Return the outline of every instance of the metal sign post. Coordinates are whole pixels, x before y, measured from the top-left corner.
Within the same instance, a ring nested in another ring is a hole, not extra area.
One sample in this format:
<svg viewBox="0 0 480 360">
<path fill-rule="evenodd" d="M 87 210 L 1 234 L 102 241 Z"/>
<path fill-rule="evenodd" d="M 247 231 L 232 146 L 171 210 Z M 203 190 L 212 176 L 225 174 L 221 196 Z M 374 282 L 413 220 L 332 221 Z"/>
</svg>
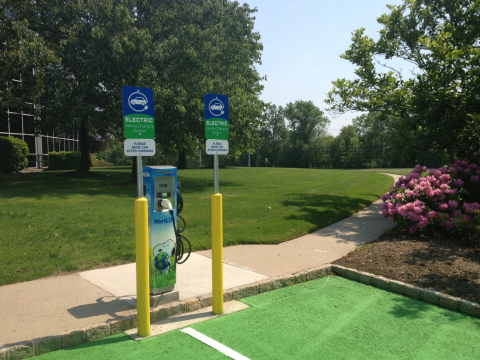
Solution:
<svg viewBox="0 0 480 360">
<path fill-rule="evenodd" d="M 216 153 L 214 156 L 214 193 L 217 194 L 219 193 L 219 171 L 218 156 Z"/>
<path fill-rule="evenodd" d="M 156 147 L 154 142 L 155 132 L 153 90 L 148 88 L 144 88 L 125 86 L 122 90 L 124 129 L 124 135 L 126 139 L 124 145 L 124 153 L 128 156 L 136 156 L 137 164 L 137 188 L 138 198 L 135 202 L 136 266 L 137 300 L 137 313 L 138 335 L 144 337 L 150 336 L 150 301 L 149 276 L 148 231 L 148 203 L 147 199 L 143 197 L 143 171 L 142 156 L 154 156 Z"/>
</svg>

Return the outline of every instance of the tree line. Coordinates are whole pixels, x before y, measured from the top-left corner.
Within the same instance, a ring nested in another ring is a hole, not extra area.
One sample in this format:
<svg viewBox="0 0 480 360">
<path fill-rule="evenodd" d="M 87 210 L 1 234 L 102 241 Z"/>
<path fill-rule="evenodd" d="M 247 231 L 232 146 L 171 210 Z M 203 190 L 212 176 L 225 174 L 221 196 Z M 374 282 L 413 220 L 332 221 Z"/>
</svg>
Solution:
<svg viewBox="0 0 480 360">
<path fill-rule="evenodd" d="M 117 141 L 122 141 L 121 89 L 124 85 L 151 87 L 155 94 L 156 141 L 164 155 L 177 154 L 177 167 L 186 167 L 188 155 L 194 155 L 204 144 L 203 97 L 206 93 L 228 94 L 230 98 L 230 161 L 237 162 L 248 152 L 262 151 L 262 159 L 268 158 L 271 165 L 322 168 L 346 168 L 408 166 L 420 161 L 430 166 L 478 156 L 480 149 L 480 2 L 473 0 L 404 0 L 402 5 L 387 5 L 389 12 L 376 19 L 382 27 L 377 40 L 365 35 L 364 28 L 353 31 L 351 47 L 340 56 L 356 67 L 353 79 L 336 79 L 325 100 L 332 114 L 356 111 L 368 114 L 358 117 L 336 137 L 326 134 L 328 119 L 309 101 L 299 101 L 280 107 L 264 104 L 259 98 L 263 86 L 255 65 L 261 63 L 260 35 L 253 30 L 255 9 L 227 0 L 8 0 L 0 2 L 0 109 L 19 107 L 26 102 L 38 104 L 35 108 L 39 130 L 60 132 L 74 128 L 79 129 L 82 154 L 81 171 L 89 170 L 88 142 L 92 135 L 104 137 L 113 135 Z M 410 69 L 401 69 L 407 63 Z"/>
<path fill-rule="evenodd" d="M 412 167 L 419 162 L 435 167 L 444 165 L 446 160 L 445 152 L 432 149 L 427 151 L 415 149 L 405 148 L 397 138 L 398 134 L 393 126 L 395 119 L 391 116 L 384 116 L 378 112 L 364 114 L 353 119 L 352 124 L 341 128 L 340 133 L 336 136 L 329 134 L 327 129 L 331 122 L 313 102 L 300 100 L 286 105 L 285 107 L 269 105 L 261 120 L 258 135 L 262 140 L 262 144 L 252 153 L 251 160 L 252 166 L 296 167 L 328 169 L 332 168 L 343 169 Z M 245 154 L 238 163 L 245 166 Z M 259 155 L 257 161 L 257 151 Z"/>
</svg>

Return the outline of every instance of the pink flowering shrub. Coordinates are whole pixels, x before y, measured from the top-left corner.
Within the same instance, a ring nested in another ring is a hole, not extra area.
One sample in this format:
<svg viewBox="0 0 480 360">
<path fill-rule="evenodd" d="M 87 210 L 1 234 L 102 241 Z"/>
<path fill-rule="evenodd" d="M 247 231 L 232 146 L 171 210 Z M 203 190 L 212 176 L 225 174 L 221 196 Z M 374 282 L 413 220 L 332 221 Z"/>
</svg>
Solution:
<svg viewBox="0 0 480 360">
<path fill-rule="evenodd" d="M 399 179 L 387 194 L 383 195 L 382 215 L 392 220 L 405 228 L 409 228 L 410 233 L 432 233 L 443 231 L 454 234 L 473 235 L 477 226 L 480 206 L 480 167 L 474 163 L 458 160 L 447 168 L 443 167 L 437 170 L 431 169 L 417 165 L 411 173 Z"/>
</svg>

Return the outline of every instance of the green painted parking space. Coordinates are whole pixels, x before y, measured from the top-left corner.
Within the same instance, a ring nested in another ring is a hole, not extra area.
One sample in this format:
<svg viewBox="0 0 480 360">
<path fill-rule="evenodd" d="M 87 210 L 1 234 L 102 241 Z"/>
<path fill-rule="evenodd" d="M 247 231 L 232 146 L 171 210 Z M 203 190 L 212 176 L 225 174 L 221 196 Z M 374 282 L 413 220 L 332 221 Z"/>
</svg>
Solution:
<svg viewBox="0 0 480 360">
<path fill-rule="evenodd" d="M 410 298 L 335 276 L 328 277 L 284 288 L 241 300 L 252 307 L 239 312 L 194 325 L 192 328 L 250 359 L 449 359 L 480 359 L 480 319 L 475 318 Z M 125 335 L 119 335 L 41 356 L 41 359 L 143 359 L 172 357 L 180 359 L 225 359 L 225 355 L 184 333 L 179 330 L 157 337 L 136 342 Z"/>
</svg>

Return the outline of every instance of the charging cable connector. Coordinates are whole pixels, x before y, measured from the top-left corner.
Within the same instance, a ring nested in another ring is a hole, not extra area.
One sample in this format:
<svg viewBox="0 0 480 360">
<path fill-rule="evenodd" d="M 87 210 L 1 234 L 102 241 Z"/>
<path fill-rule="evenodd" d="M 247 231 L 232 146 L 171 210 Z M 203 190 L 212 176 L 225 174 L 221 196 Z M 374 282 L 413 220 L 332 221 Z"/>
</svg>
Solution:
<svg viewBox="0 0 480 360">
<path fill-rule="evenodd" d="M 161 201 L 161 205 L 163 208 L 167 208 L 169 211 L 173 211 L 173 208 L 171 202 L 167 199 L 162 199 Z"/>
</svg>

